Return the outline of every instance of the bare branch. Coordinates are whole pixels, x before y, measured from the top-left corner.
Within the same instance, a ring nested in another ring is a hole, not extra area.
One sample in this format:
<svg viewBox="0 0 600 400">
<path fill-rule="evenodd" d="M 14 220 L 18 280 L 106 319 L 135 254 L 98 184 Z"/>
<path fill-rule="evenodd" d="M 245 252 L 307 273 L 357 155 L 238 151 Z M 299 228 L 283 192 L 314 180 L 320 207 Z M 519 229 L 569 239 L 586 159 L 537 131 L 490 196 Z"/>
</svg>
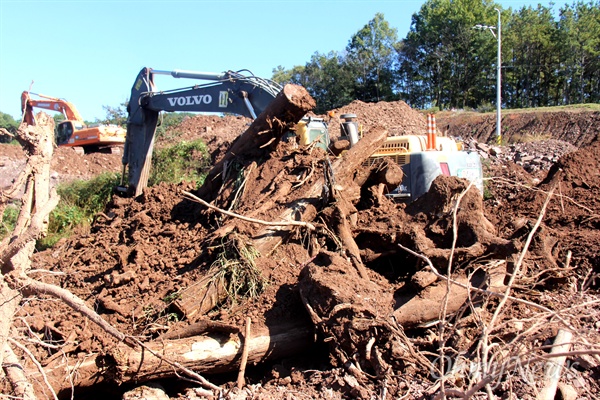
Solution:
<svg viewBox="0 0 600 400">
<path fill-rule="evenodd" d="M 208 208 L 229 216 L 243 220 L 248 222 L 255 223 L 262 225 L 271 226 L 298 226 L 305 227 L 313 232 L 316 229 L 314 225 L 308 222 L 298 221 L 291 221 L 273 222 L 265 221 L 247 217 L 228 211 L 222 209 L 210 204 L 196 196 L 186 191 L 183 192 L 183 193 L 187 199 L 197 202 L 203 205 Z"/>
</svg>

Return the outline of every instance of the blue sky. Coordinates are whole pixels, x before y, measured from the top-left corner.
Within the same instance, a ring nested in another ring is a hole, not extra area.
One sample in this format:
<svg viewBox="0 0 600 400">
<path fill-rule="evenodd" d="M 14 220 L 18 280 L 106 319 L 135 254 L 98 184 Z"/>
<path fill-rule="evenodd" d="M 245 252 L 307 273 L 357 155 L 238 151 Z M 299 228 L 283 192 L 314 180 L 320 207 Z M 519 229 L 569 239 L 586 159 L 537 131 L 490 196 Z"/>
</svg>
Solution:
<svg viewBox="0 0 600 400">
<path fill-rule="evenodd" d="M 404 38 L 409 30 L 412 16 L 425 1 L 375 0 L 230 1 L 190 0 L 159 1 L 147 0 L 0 0 L 0 111 L 21 119 L 20 95 L 33 81 L 32 92 L 63 98 L 75 104 L 84 118 L 89 121 L 105 117 L 104 105 L 116 107 L 128 99 L 130 90 L 139 71 L 144 67 L 165 70 L 177 69 L 214 72 L 248 69 L 259 77 L 271 78 L 273 68 L 281 65 L 286 68 L 305 64 L 315 52 L 343 51 L 352 36 L 380 11 L 391 25 L 398 30 L 398 38 Z M 154 80 L 159 90 L 190 86 L 192 81 L 159 76 Z M 525 5 L 549 5 L 552 1 L 519 1 L 502 0 L 497 2 L 504 8 L 518 9 Z M 557 6 L 571 2 L 556 0 Z"/>
</svg>

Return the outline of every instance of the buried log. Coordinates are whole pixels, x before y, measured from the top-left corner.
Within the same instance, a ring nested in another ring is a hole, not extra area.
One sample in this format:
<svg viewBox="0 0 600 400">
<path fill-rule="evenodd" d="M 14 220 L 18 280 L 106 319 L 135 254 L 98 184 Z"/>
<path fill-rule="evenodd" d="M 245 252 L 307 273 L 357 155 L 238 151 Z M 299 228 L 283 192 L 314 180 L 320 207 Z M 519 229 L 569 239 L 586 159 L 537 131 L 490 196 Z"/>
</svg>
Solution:
<svg viewBox="0 0 600 400">
<path fill-rule="evenodd" d="M 146 344 L 146 349 L 133 349 L 121 344 L 109 352 L 108 356 L 94 354 L 84 359 L 75 360 L 59 359 L 57 363 L 45 368 L 45 372 L 51 385 L 56 392 L 68 393 L 72 388 L 84 389 L 100 383 L 132 383 L 145 382 L 156 379 L 176 377 L 180 375 L 172 363 L 176 363 L 199 373 L 214 373 L 233 372 L 238 370 L 242 357 L 242 336 L 217 332 L 201 336 L 197 336 L 183 339 L 159 341 Z M 295 323 L 285 323 L 257 331 L 243 342 L 249 354 L 246 362 L 250 365 L 298 354 L 309 349 L 313 342 L 312 328 Z M 41 378 L 38 373 L 32 373 L 32 382 L 40 382 Z M 40 386 L 35 389 L 44 393 L 48 390 Z M 73 378 L 71 383 L 65 376 Z"/>
<path fill-rule="evenodd" d="M 504 289 L 503 281 L 506 275 L 503 263 L 497 265 L 489 271 L 478 270 L 469 277 L 455 277 L 452 282 L 441 280 L 430 284 L 420 290 L 409 284 L 406 289 L 395 296 L 396 308 L 393 314 L 396 322 L 406 327 L 429 323 L 440 318 L 444 302 L 447 295 L 446 312 L 451 314 L 457 311 L 470 300 L 476 302 L 481 300 L 481 296 L 463 286 L 500 292 Z M 460 286 L 455 283 L 465 285 Z"/>
</svg>

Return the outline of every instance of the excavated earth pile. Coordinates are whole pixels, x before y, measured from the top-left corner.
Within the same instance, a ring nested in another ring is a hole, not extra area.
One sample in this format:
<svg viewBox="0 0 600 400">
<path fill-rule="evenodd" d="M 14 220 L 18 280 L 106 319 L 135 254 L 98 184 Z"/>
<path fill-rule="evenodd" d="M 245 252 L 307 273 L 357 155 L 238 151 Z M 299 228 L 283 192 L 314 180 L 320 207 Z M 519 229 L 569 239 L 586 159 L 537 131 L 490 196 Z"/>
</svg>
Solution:
<svg viewBox="0 0 600 400">
<path fill-rule="evenodd" d="M 478 190 L 457 178 L 438 176 L 428 194 L 409 205 L 394 202 L 382 194 L 401 180 L 401 170 L 389 162 L 367 170 L 357 166 L 386 135 L 425 133 L 425 117 L 402 102 L 367 104 L 355 101 L 335 114 L 356 113 L 362 124 L 364 147 L 336 158 L 315 147 L 301 147 L 280 140 L 283 128 L 273 124 L 272 141 L 251 154 L 239 154 L 228 163 L 221 131 L 242 134 L 251 122 L 242 118 L 196 116 L 185 121 L 171 137 L 186 138 L 206 137 L 221 185 L 196 189 L 190 184 L 154 186 L 135 199 L 114 198 L 87 233 L 61 241 L 54 248 L 34 255 L 35 278 L 69 289 L 117 329 L 221 385 L 227 398 L 428 398 L 444 391 L 448 397 L 469 396 L 487 391 L 501 397 L 533 398 L 545 388 L 544 371 L 553 339 L 561 329 L 573 332 L 571 351 L 559 384 L 560 394 L 592 399 L 599 397 L 598 313 L 600 144 L 592 139 L 570 145 L 587 145 L 561 157 L 543 177 L 533 176 L 512 161 L 492 162 L 486 168 L 485 201 Z M 27 347 L 42 365 L 59 397 L 69 397 L 74 386 L 78 396 L 117 396 L 146 382 L 160 383 L 171 398 L 204 398 L 198 384 L 173 379 L 182 374 L 176 367 L 139 354 L 61 302 L 43 297 L 26 299 L 15 320 L 14 337 L 38 343 Z M 271 338 L 264 350 L 252 342 L 243 389 L 234 388 L 244 340 L 260 337 Z M 197 361 L 192 354 L 203 338 L 214 338 L 221 345 L 204 350 L 216 359 Z M 39 374 L 35 376 L 36 391 L 49 394 Z M 340 134 L 336 121 L 329 122 L 333 137 Z M 29 371 L 38 371 L 26 357 L 22 363 Z M 232 355 L 217 356 L 235 344 Z M 264 221 L 285 222 L 279 226 L 264 225 Z M 195 201 L 195 194 L 216 208 Z M 66 380 L 65 367 L 75 371 Z M 250 338 L 244 334 L 250 320 Z"/>
</svg>

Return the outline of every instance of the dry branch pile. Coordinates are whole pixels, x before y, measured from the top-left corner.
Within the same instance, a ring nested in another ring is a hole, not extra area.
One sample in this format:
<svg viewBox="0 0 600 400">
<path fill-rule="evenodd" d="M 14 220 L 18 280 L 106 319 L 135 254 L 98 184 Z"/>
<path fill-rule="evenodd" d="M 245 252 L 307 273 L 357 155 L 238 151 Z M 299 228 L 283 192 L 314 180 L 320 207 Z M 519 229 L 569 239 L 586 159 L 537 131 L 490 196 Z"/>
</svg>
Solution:
<svg viewBox="0 0 600 400">
<path fill-rule="evenodd" d="M 115 199 L 88 234 L 66 240 L 35 258 L 35 270 L 12 280 L 8 262 L 3 263 L 3 278 L 24 296 L 37 295 L 12 304 L 15 315 L 9 334 L 12 353 L 5 366 L 17 359 L 29 376 L 29 388 L 3 386 L 4 393 L 67 397 L 90 388 L 116 394 L 132 384 L 184 376 L 196 383 L 172 387 L 170 395 L 191 398 L 241 395 L 246 397 L 279 398 L 300 391 L 313 398 L 393 398 L 505 396 L 534 397 L 540 392 L 549 399 L 556 390 L 595 398 L 600 387 L 593 377 L 599 368 L 597 286 L 598 205 L 600 145 L 596 144 L 563 158 L 538 187 L 522 181 L 494 179 L 487 183 L 492 197 L 484 202 L 477 190 L 458 178 L 438 177 L 428 194 L 406 207 L 382 195 L 401 178 L 401 171 L 390 163 L 364 170 L 360 165 L 390 132 L 389 127 L 370 127 L 358 145 L 337 159 L 315 147 L 300 148 L 281 140 L 282 134 L 315 105 L 302 88 L 288 86 L 280 98 L 238 138 L 211 171 L 207 183 L 197 191 L 189 185 L 149 187 L 138 199 Z M 238 380 L 217 386 L 205 379 L 219 372 L 239 372 Z M 406 107 L 395 107 L 400 119 L 419 122 L 422 116 Z M 560 365 L 554 376 L 544 376 L 546 365 Z"/>
</svg>

